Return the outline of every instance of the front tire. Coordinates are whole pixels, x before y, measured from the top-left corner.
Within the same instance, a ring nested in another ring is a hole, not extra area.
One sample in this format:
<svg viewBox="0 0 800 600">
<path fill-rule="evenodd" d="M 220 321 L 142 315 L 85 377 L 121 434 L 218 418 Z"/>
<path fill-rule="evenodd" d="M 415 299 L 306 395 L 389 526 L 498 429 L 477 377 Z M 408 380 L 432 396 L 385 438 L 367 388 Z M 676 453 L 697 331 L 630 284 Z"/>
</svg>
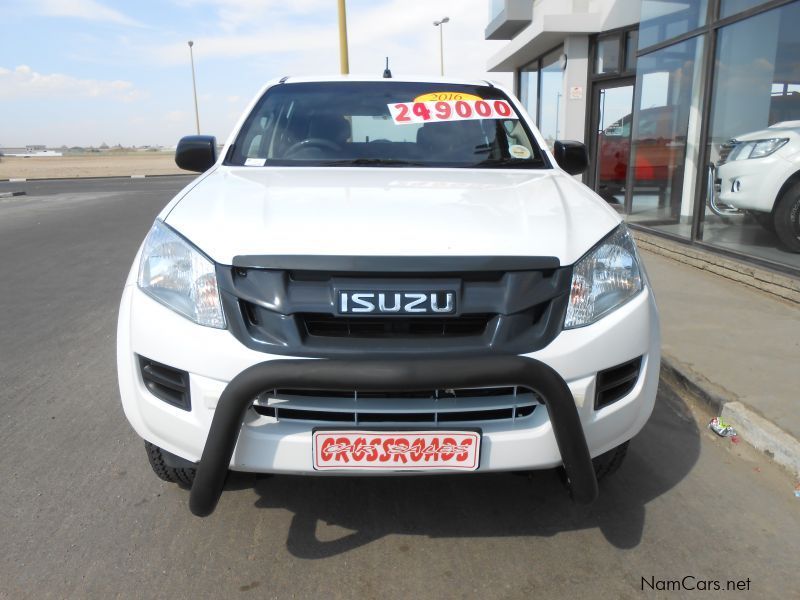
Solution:
<svg viewBox="0 0 800 600">
<path fill-rule="evenodd" d="M 170 466 L 166 463 L 162 448 L 148 442 L 144 442 L 149 463 L 155 474 L 164 481 L 171 483 L 176 483 L 182 487 L 191 488 L 196 474 L 196 469 L 192 468 L 178 468 Z"/>
<path fill-rule="evenodd" d="M 621 466 L 627 454 L 629 442 L 626 442 L 593 459 L 592 460 L 598 482 L 615 473 Z"/>
<path fill-rule="evenodd" d="M 757 224 L 767 231 L 771 233 L 775 233 L 775 225 L 772 213 L 770 213 L 755 211 L 749 211 L 750 216 L 755 220 Z"/>
<path fill-rule="evenodd" d="M 774 221 L 775 233 L 784 246 L 790 251 L 796 253 L 800 253 L 800 181 L 791 187 L 778 199 L 774 212 Z"/>
<path fill-rule="evenodd" d="M 615 473 L 621 466 L 627 454 L 629 443 L 628 441 L 610 450 L 603 454 L 592 459 L 592 462 L 598 483 Z M 563 466 L 558 469 L 559 477 L 569 492 L 572 498 L 571 482 L 566 474 L 566 471 Z"/>
</svg>

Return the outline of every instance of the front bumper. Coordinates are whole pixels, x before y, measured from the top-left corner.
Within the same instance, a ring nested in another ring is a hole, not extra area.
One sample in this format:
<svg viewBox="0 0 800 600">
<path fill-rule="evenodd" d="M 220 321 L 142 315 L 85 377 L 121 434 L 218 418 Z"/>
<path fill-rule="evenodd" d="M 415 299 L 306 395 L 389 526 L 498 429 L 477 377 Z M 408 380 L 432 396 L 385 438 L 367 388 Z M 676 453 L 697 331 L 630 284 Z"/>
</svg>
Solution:
<svg viewBox="0 0 800 600">
<path fill-rule="evenodd" d="M 172 312 L 137 289 L 132 280 L 123 292 L 118 329 L 118 372 L 122 402 L 128 420 L 141 437 L 188 461 L 199 462 L 221 394 L 235 377 L 253 365 L 282 358 L 246 348 L 227 331 L 198 326 Z M 643 427 L 652 410 L 657 389 L 660 358 L 660 341 L 657 311 L 648 287 L 640 295 L 591 326 L 564 331 L 542 350 L 525 355 L 551 366 L 568 385 L 578 412 L 591 455 L 597 456 L 632 438 Z M 228 468 L 252 472 L 313 474 L 311 425 L 290 421 L 276 422 L 249 412 Z M 501 471 L 552 468 L 562 462 L 547 410 L 536 410 L 532 416 L 515 422 L 488 422 L 482 426 L 483 438 L 480 471 Z M 193 410 L 187 412 L 158 400 L 144 386 L 138 369 L 137 354 L 188 372 Z M 639 378 L 630 393 L 608 406 L 594 410 L 596 373 L 640 356 L 644 357 Z"/>
<path fill-rule="evenodd" d="M 398 389 L 441 388 L 465 386 L 519 385 L 541 388 L 541 372 L 555 373 L 563 391 L 545 399 L 544 407 L 525 419 L 481 423 L 482 436 L 480 471 L 504 471 L 551 468 L 572 461 L 570 479 L 580 478 L 578 499 L 592 498 L 592 485 L 583 473 L 589 456 L 597 456 L 632 438 L 643 427 L 652 411 L 657 389 L 660 358 L 660 337 L 656 307 L 649 287 L 619 309 L 590 326 L 561 332 L 551 343 L 539 351 L 522 356 L 463 358 L 458 359 L 424 358 L 371 362 L 358 359 L 343 360 L 286 359 L 246 348 L 227 331 L 197 326 L 142 293 L 131 279 L 123 292 L 118 328 L 118 372 L 122 402 L 128 420 L 141 437 L 190 462 L 201 462 L 199 471 L 201 496 L 196 512 L 212 510 L 220 474 L 228 469 L 252 472 L 319 474 L 312 465 L 312 424 L 272 420 L 247 409 L 254 399 L 235 391 L 242 376 L 254 369 L 263 376 L 258 385 L 259 391 L 274 385 L 273 376 L 308 390 L 312 372 L 342 368 L 342 375 L 332 379 L 334 373 L 327 371 L 325 389 L 333 389 L 331 384 L 386 390 L 391 385 Z M 159 400 L 146 389 L 140 375 L 136 354 L 189 372 L 192 409 L 187 412 Z M 597 372 L 642 356 L 641 374 L 630 392 L 612 404 L 596 410 L 594 404 Z M 212 462 L 207 462 L 205 450 L 219 444 Z M 581 449 L 564 450 L 564 444 L 581 444 L 589 451 L 584 455 Z M 555 416 L 568 407 L 577 418 Z M 563 389 L 567 389 L 569 402 L 564 401 Z"/>
<path fill-rule="evenodd" d="M 354 387 L 365 392 L 381 391 L 385 392 L 433 388 L 471 388 L 483 386 L 519 386 L 535 390 L 546 404 L 555 439 L 576 502 L 589 504 L 597 497 L 597 482 L 576 406 L 568 386 L 556 372 L 542 362 L 519 356 L 498 356 L 481 358 L 433 359 L 418 358 L 386 361 L 365 360 L 277 360 L 260 363 L 249 368 L 235 377 L 225 389 L 217 406 L 191 491 L 190 508 L 195 515 L 206 516 L 214 510 L 222 491 L 228 469 L 243 423 L 256 395 L 265 389 L 301 386 L 310 390 L 348 390 Z"/>
<path fill-rule="evenodd" d="M 741 160 L 729 162 L 719 166 L 717 173 L 720 183 L 720 201 L 735 208 L 769 213 L 772 211 L 779 192 L 784 183 L 798 167 L 782 157 L 780 152 L 763 158 Z"/>
</svg>

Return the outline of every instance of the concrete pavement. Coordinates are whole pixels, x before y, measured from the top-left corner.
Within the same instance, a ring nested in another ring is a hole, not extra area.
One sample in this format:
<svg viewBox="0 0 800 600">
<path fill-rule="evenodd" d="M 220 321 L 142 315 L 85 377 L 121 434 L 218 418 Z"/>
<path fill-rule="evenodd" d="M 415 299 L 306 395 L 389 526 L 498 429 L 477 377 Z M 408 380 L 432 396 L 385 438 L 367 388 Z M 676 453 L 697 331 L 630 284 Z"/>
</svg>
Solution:
<svg viewBox="0 0 800 600">
<path fill-rule="evenodd" d="M 646 251 L 641 252 L 655 291 L 662 321 L 663 360 L 670 375 L 705 402 L 720 416 L 735 427 L 743 439 L 773 457 L 778 462 L 796 473 L 800 473 L 800 369 L 800 305 L 780 299 L 747 286 Z"/>
</svg>

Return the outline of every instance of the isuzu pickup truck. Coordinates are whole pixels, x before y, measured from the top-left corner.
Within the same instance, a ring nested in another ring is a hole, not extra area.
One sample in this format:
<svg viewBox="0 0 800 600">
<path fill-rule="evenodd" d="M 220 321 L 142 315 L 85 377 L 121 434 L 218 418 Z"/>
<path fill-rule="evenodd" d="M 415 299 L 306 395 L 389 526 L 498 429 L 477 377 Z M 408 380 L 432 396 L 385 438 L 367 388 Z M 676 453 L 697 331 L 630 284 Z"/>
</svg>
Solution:
<svg viewBox="0 0 800 600">
<path fill-rule="evenodd" d="M 351 77 L 285 78 L 268 83 L 250 105 L 219 154 L 214 137 L 192 136 L 182 139 L 175 154 L 178 166 L 203 173 L 162 209 L 135 258 L 122 295 L 117 342 L 119 383 L 125 415 L 144 441 L 149 462 L 158 477 L 190 488 L 189 505 L 194 515 L 209 515 L 217 505 L 229 470 L 322 476 L 472 473 L 560 468 L 574 501 L 591 503 L 598 494 L 597 480 L 619 468 L 631 438 L 641 430 L 653 409 L 659 374 L 659 324 L 654 298 L 632 237 L 614 210 L 574 177 L 588 166 L 583 144 L 559 140 L 550 151 L 520 102 L 502 87 L 486 81 Z"/>
</svg>

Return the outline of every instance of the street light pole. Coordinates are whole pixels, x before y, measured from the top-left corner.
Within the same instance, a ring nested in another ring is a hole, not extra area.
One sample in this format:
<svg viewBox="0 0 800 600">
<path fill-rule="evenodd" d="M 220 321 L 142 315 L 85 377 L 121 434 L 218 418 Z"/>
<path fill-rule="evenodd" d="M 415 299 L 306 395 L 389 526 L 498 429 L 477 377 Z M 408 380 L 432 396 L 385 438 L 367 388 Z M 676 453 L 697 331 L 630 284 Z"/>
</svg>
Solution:
<svg viewBox="0 0 800 600">
<path fill-rule="evenodd" d="M 349 74 L 349 63 L 346 19 L 346 11 L 345 0 L 338 0 L 339 41 L 340 47 L 340 68 L 341 74 Z"/>
<path fill-rule="evenodd" d="M 439 27 L 440 39 L 440 74 L 443 78 L 444 74 L 443 46 L 443 24 L 448 23 L 450 19 L 449 17 L 445 17 L 440 20 L 432 22 L 434 26 Z"/>
<path fill-rule="evenodd" d="M 192 76 L 193 91 L 195 111 L 196 123 L 196 130 L 198 135 L 200 135 L 199 114 L 196 88 L 195 73 L 193 58 L 193 41 L 189 40 L 188 44 L 190 52 L 190 57 Z"/>
</svg>

